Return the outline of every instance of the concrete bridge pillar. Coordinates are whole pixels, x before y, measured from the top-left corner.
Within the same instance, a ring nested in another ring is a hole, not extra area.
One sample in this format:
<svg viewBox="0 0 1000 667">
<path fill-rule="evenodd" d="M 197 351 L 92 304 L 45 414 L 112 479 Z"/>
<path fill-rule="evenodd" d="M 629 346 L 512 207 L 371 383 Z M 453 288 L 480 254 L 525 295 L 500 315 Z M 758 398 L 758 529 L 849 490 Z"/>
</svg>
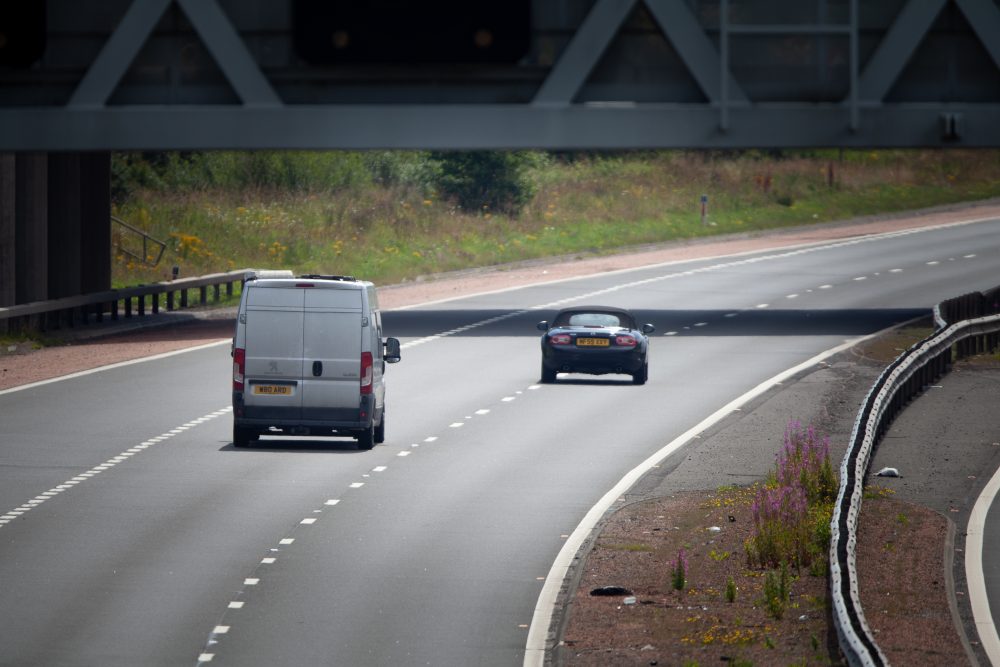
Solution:
<svg viewBox="0 0 1000 667">
<path fill-rule="evenodd" d="M 0 153 L 0 307 L 106 290 L 111 286 L 110 171 L 110 153 Z M 0 332 L 7 328 L 0 322 Z"/>
<path fill-rule="evenodd" d="M 82 235 L 81 216 L 81 161 L 79 153 L 51 153 L 48 162 L 48 270 L 49 298 L 53 299 L 76 295 L 82 293 L 80 252 Z"/>
<path fill-rule="evenodd" d="M 110 153 L 106 152 L 82 153 L 80 157 L 81 178 L 80 225 L 81 229 L 80 250 L 82 293 L 94 293 L 109 289 L 111 285 L 111 196 L 110 189 L 111 167 Z"/>
<path fill-rule="evenodd" d="M 0 307 L 14 305 L 16 281 L 15 220 L 16 216 L 15 209 L 15 154 L 5 153 L 0 155 Z M 6 323 L 0 323 L 0 333 L 6 333 Z"/>
</svg>

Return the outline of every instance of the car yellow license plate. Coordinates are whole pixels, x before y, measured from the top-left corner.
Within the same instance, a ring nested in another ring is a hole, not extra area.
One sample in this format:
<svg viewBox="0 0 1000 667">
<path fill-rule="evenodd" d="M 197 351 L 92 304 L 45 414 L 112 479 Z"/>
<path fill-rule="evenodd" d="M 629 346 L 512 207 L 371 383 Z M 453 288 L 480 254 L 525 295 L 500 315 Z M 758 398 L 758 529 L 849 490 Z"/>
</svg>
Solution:
<svg viewBox="0 0 1000 667">
<path fill-rule="evenodd" d="M 587 346 L 602 347 L 609 346 L 609 339 L 603 338 L 583 337 L 575 339 L 577 346 Z"/>
<path fill-rule="evenodd" d="M 256 395 L 292 395 L 293 391 L 293 387 L 290 385 L 267 385 L 262 384 L 253 386 L 253 393 Z"/>
</svg>

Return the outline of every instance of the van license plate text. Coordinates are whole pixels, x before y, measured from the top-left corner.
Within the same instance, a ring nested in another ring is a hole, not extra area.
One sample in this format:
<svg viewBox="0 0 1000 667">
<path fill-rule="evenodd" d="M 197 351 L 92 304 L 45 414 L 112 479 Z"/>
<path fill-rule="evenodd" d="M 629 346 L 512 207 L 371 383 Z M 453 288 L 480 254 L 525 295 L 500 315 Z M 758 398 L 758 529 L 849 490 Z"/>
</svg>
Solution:
<svg viewBox="0 0 1000 667">
<path fill-rule="evenodd" d="M 609 346 L 609 339 L 603 338 L 577 338 L 575 343 L 579 346 Z"/>
<path fill-rule="evenodd" d="M 291 395 L 293 388 L 289 385 L 253 385 L 253 393 L 256 395 Z"/>
</svg>

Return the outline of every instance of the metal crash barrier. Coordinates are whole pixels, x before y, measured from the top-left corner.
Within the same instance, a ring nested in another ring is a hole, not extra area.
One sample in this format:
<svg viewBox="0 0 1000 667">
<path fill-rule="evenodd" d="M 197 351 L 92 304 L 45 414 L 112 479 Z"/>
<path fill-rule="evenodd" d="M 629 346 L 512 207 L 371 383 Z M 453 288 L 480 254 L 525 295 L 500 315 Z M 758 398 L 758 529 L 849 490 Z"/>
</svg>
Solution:
<svg viewBox="0 0 1000 667">
<path fill-rule="evenodd" d="M 831 589 L 834 622 L 842 650 L 851 665 L 888 665 L 888 660 L 879 648 L 866 621 L 861 607 L 856 567 L 857 530 L 865 480 L 873 450 L 892 422 L 912 399 L 950 369 L 954 360 L 1000 349 L 1000 286 L 988 292 L 967 294 L 941 303 L 934 308 L 937 331 L 903 353 L 882 372 L 862 404 L 840 472 L 840 489 L 833 512 L 830 554 Z"/>
<path fill-rule="evenodd" d="M 103 321 L 107 318 L 113 320 L 136 317 L 159 313 L 162 307 L 169 311 L 207 304 L 210 298 L 216 303 L 222 299 L 223 286 L 227 299 L 235 294 L 234 284 L 242 284 L 248 271 L 239 270 L 223 273 L 110 290 L 102 292 L 4 307 L 0 307 L 0 330 L 4 325 L 12 333 L 24 331 L 48 331 Z"/>
</svg>

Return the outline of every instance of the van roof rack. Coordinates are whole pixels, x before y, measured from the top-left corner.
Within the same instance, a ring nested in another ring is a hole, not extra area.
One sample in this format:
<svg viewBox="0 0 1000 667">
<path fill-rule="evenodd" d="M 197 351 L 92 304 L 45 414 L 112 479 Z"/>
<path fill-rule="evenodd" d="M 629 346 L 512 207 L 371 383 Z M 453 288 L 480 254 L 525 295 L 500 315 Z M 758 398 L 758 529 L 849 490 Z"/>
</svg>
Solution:
<svg viewBox="0 0 1000 667">
<path fill-rule="evenodd" d="M 294 278 L 293 272 L 287 270 L 249 269 L 245 276 L 245 280 L 250 281 L 250 280 L 284 278 Z"/>
<path fill-rule="evenodd" d="M 356 282 L 356 278 L 354 276 L 344 275 L 332 275 L 310 274 L 297 276 L 304 279 L 313 279 L 332 280 L 339 281 Z"/>
</svg>

